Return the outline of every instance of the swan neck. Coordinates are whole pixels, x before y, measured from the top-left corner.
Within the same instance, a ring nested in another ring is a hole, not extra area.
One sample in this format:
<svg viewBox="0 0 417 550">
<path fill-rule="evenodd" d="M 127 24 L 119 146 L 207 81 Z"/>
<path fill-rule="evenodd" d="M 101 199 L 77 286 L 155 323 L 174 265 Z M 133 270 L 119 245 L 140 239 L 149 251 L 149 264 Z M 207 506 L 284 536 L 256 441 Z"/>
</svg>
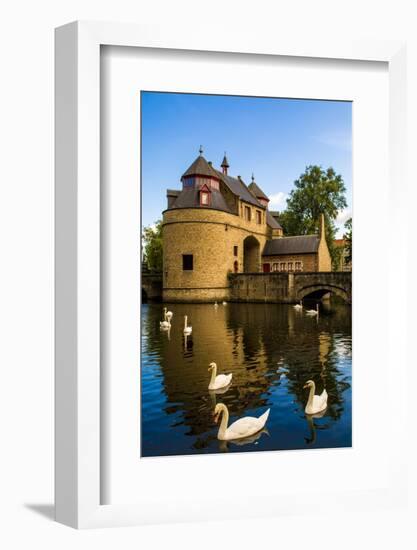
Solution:
<svg viewBox="0 0 417 550">
<path fill-rule="evenodd" d="M 224 436 L 227 429 L 229 418 L 229 413 L 227 407 L 223 404 L 222 403 L 221 410 L 221 416 L 222 414 L 221 422 L 219 430 L 219 436 L 221 440 L 223 436 Z"/>
<path fill-rule="evenodd" d="M 184 329 L 187 328 L 187 316 L 185 316 L 184 319 Z"/>
<path fill-rule="evenodd" d="M 214 365 L 212 368 L 211 373 L 211 377 L 210 384 L 213 384 L 215 380 L 217 373 L 217 365 Z"/>
<path fill-rule="evenodd" d="M 307 405 L 312 405 L 313 403 L 315 392 L 315 384 L 313 383 L 310 388 L 308 401 Z"/>
</svg>

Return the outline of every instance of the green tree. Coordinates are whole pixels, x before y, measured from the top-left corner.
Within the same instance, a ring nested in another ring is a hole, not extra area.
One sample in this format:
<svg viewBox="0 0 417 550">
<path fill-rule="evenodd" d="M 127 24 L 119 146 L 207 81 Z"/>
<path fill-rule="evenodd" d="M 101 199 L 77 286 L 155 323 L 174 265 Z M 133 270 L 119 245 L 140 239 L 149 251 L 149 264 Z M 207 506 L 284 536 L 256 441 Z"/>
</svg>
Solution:
<svg viewBox="0 0 417 550">
<path fill-rule="evenodd" d="M 305 235 L 319 232 L 320 217 L 321 213 L 325 216 L 326 238 L 334 269 L 338 269 L 340 258 L 340 252 L 334 245 L 334 240 L 336 233 L 335 221 L 339 211 L 347 207 L 345 194 L 346 189 L 341 175 L 337 175 L 333 168 L 323 169 L 319 166 L 312 165 L 306 167 L 305 171 L 294 183 L 294 187 L 287 200 L 287 209 L 281 213 L 279 218 L 285 235 L 289 236 L 296 235 Z"/>
<path fill-rule="evenodd" d="M 143 254 L 143 259 L 146 263 L 149 270 L 158 272 L 162 271 L 162 261 L 163 256 L 162 251 L 162 221 L 158 220 L 153 226 L 148 226 L 143 228 L 142 238 Z"/>
<path fill-rule="evenodd" d="M 345 223 L 344 225 L 346 232 L 343 236 L 346 242 L 346 254 L 345 259 L 347 263 L 351 263 L 352 261 L 352 218 L 349 218 Z"/>
</svg>

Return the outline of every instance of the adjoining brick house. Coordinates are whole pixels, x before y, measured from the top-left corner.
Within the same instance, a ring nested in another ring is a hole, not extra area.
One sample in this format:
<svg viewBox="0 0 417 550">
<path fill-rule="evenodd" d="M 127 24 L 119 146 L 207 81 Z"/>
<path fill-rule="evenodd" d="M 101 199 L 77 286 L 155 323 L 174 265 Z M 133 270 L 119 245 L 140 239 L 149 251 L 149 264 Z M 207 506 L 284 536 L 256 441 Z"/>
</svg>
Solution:
<svg viewBox="0 0 417 550">
<path fill-rule="evenodd" d="M 341 249 L 341 251 L 338 269 L 339 271 L 352 272 L 352 264 L 349 258 L 349 252 L 346 239 L 342 238 L 343 239 L 334 239 L 334 247 Z"/>
<path fill-rule="evenodd" d="M 331 261 L 324 233 L 324 218 L 322 218 L 320 234 L 297 237 L 285 237 L 277 216 L 268 211 L 269 199 L 256 183 L 253 176 L 250 184 L 246 185 L 240 176 L 233 177 L 228 174 L 229 164 L 225 155 L 219 171 L 204 158 L 200 148 L 200 154 L 181 177 L 182 189 L 178 190 L 167 189 L 168 204 L 163 216 L 163 300 L 168 301 L 211 301 L 228 299 L 229 293 L 228 274 L 241 272 L 282 271 L 331 271 Z"/>
</svg>

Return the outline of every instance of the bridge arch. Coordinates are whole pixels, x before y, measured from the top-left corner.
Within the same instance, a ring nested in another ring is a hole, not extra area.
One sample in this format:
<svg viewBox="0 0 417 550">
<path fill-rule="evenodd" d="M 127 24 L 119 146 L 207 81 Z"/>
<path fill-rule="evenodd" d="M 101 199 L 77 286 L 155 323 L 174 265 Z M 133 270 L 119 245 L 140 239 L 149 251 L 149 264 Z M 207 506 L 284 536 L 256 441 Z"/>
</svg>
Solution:
<svg viewBox="0 0 417 550">
<path fill-rule="evenodd" d="M 326 294 L 330 292 L 342 298 L 345 302 L 350 303 L 351 298 L 348 292 L 342 287 L 336 285 L 328 284 L 311 284 L 298 289 L 297 294 L 297 299 L 300 300 L 309 296 L 320 299 Z"/>
</svg>

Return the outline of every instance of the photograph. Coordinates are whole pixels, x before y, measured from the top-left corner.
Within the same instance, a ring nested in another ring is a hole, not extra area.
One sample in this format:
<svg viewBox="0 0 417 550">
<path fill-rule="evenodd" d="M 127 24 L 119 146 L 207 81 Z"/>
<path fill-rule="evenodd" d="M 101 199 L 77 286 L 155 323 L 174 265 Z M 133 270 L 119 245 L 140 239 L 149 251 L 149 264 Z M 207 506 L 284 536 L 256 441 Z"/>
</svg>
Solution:
<svg viewBox="0 0 417 550">
<path fill-rule="evenodd" d="M 141 114 L 140 145 L 141 243 L 141 333 L 139 374 L 140 392 L 140 458 L 236 452 L 287 451 L 308 452 L 314 449 L 350 448 L 352 442 L 352 102 L 326 99 L 264 97 L 171 92 L 152 90 L 138 92 Z"/>
</svg>

